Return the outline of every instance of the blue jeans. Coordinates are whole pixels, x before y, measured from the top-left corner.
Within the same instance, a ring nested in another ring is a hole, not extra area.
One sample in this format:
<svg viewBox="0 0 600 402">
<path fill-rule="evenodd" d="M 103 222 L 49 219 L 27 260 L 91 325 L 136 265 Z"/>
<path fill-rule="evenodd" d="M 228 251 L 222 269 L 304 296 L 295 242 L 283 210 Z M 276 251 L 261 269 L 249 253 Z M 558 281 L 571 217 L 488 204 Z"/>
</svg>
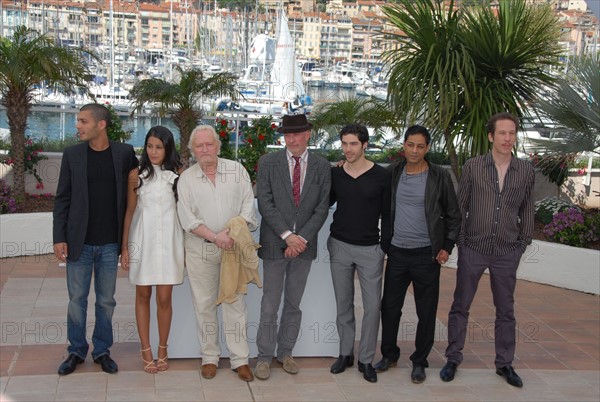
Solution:
<svg viewBox="0 0 600 402">
<path fill-rule="evenodd" d="M 69 297 L 67 324 L 69 346 L 68 350 L 69 354 L 74 354 L 83 359 L 86 357 L 89 347 L 86 337 L 86 321 L 88 298 L 91 283 L 92 271 L 94 275 L 94 287 L 96 299 L 95 306 L 95 324 L 92 339 L 94 347 L 92 354 L 94 360 L 103 355 L 110 354 L 109 348 L 113 345 L 113 336 L 112 319 L 114 308 L 116 304 L 114 297 L 118 266 L 118 247 L 117 243 L 98 246 L 84 245 L 80 258 L 76 261 L 67 260 L 67 286 Z"/>
</svg>

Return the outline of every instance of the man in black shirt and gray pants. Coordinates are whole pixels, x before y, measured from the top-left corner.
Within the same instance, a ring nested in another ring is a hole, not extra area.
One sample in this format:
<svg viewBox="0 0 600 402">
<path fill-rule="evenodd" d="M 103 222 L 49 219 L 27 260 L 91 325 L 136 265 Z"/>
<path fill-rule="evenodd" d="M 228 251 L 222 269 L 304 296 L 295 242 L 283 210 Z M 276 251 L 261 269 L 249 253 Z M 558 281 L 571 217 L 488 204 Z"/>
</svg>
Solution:
<svg viewBox="0 0 600 402">
<path fill-rule="evenodd" d="M 336 375 L 354 364 L 355 319 L 354 310 L 354 278 L 357 271 L 362 293 L 362 302 L 364 310 L 358 356 L 358 368 L 368 382 L 377 382 L 377 375 L 372 364 L 375 354 L 379 325 L 383 262 L 385 254 L 380 245 L 379 219 L 382 218 L 381 243 L 389 244 L 390 228 L 389 214 L 390 204 L 390 174 L 382 167 L 366 159 L 364 153 L 368 143 L 369 136 L 366 127 L 356 124 L 350 124 L 341 129 L 340 138 L 346 161 L 343 165 L 332 169 L 331 181 L 330 205 L 337 204 L 327 245 L 330 255 L 331 272 L 337 307 L 337 328 L 340 339 L 340 356 L 332 366 L 330 371 Z"/>
<path fill-rule="evenodd" d="M 514 292 L 516 284 L 516 272 L 522 255 L 532 238 L 534 213 L 532 195 L 534 183 L 534 170 L 529 162 L 517 159 L 511 155 L 517 139 L 518 119 L 508 113 L 500 113 L 491 117 L 487 124 L 488 137 L 493 149 L 486 155 L 470 159 L 464 165 L 460 182 L 458 198 L 463 219 L 459 242 L 459 252 L 456 285 L 453 302 L 448 319 L 448 346 L 445 353 L 448 360 L 440 372 L 440 378 L 444 381 L 453 381 L 458 365 L 462 362 L 470 307 L 476 293 L 479 281 L 485 269 L 489 269 L 491 288 L 496 309 L 495 329 L 496 373 L 504 377 L 511 386 L 522 387 L 523 383 L 512 367 L 515 350 L 515 337 L 516 321 L 514 315 Z"/>
</svg>

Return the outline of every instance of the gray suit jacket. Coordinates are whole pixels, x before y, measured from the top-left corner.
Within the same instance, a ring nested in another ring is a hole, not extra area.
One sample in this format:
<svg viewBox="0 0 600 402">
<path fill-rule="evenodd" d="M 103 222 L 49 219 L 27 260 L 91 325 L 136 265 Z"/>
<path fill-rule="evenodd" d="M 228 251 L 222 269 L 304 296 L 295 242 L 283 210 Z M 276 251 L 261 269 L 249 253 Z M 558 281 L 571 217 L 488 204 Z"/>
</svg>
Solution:
<svg viewBox="0 0 600 402">
<path fill-rule="evenodd" d="M 307 161 L 307 168 L 298 208 L 294 202 L 289 167 L 285 150 L 261 156 L 258 164 L 257 185 L 258 208 L 262 217 L 260 229 L 260 241 L 261 247 L 258 251 L 259 257 L 263 259 L 280 259 L 284 258 L 285 241 L 281 239 L 280 235 L 288 230 L 293 231 L 308 241 L 307 249 L 297 258 L 312 260 L 316 258 L 318 249 L 317 244 L 318 233 L 327 218 L 329 206 L 329 195 L 331 179 L 331 167 L 329 162 L 317 155 L 309 153 Z"/>
<path fill-rule="evenodd" d="M 69 260 L 74 261 L 78 260 L 82 252 L 86 235 L 89 214 L 94 211 L 89 211 L 89 203 L 87 169 L 87 162 L 88 142 L 83 142 L 65 149 L 63 155 L 53 214 L 53 243 L 67 242 Z M 110 141 L 110 146 L 113 159 L 116 181 L 116 185 L 118 220 L 118 244 L 120 248 L 127 197 L 128 173 L 138 165 L 132 145 Z"/>
</svg>

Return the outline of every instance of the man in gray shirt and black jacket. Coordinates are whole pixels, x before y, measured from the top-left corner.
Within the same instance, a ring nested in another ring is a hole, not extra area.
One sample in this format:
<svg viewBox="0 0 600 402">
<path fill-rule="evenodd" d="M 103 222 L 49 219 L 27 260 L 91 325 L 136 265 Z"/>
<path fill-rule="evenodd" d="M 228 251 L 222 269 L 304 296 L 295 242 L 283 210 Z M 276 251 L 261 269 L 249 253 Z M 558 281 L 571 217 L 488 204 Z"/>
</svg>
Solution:
<svg viewBox="0 0 600 402">
<path fill-rule="evenodd" d="M 411 378 L 414 383 L 421 383 L 426 379 L 425 370 L 428 365 L 427 358 L 434 343 L 436 317 L 439 294 L 440 265 L 446 263 L 459 235 L 461 217 L 456 195 L 449 172 L 445 169 L 427 161 L 424 155 L 429 151 L 431 136 L 425 127 L 416 125 L 408 128 L 404 137 L 405 160 L 390 166 L 392 173 L 391 209 L 392 231 L 391 246 L 381 245 L 388 256 L 384 282 L 384 292 L 382 300 L 382 340 L 381 344 L 382 360 L 375 365 L 377 372 L 383 372 L 396 365 L 400 355 L 397 338 L 404 300 L 408 287 L 412 281 L 418 321 L 415 344 L 416 350 L 410 357 L 413 364 Z"/>
</svg>

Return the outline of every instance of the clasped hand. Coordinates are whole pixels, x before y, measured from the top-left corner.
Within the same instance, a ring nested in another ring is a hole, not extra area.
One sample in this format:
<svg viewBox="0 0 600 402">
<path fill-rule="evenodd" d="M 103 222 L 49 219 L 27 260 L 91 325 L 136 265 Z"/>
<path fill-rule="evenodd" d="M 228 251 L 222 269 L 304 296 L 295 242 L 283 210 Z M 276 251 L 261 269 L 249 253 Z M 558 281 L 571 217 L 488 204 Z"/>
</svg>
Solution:
<svg viewBox="0 0 600 402">
<path fill-rule="evenodd" d="M 216 234 L 216 236 L 214 240 L 214 242 L 217 246 L 218 247 L 224 250 L 228 250 L 232 248 L 234 246 L 235 242 L 228 234 L 229 233 L 229 229 L 227 228 Z"/>
<path fill-rule="evenodd" d="M 289 258 L 294 258 L 306 250 L 307 246 L 304 240 L 299 236 L 295 234 L 290 234 L 285 240 L 287 246 L 284 252 L 284 257 Z"/>
</svg>

